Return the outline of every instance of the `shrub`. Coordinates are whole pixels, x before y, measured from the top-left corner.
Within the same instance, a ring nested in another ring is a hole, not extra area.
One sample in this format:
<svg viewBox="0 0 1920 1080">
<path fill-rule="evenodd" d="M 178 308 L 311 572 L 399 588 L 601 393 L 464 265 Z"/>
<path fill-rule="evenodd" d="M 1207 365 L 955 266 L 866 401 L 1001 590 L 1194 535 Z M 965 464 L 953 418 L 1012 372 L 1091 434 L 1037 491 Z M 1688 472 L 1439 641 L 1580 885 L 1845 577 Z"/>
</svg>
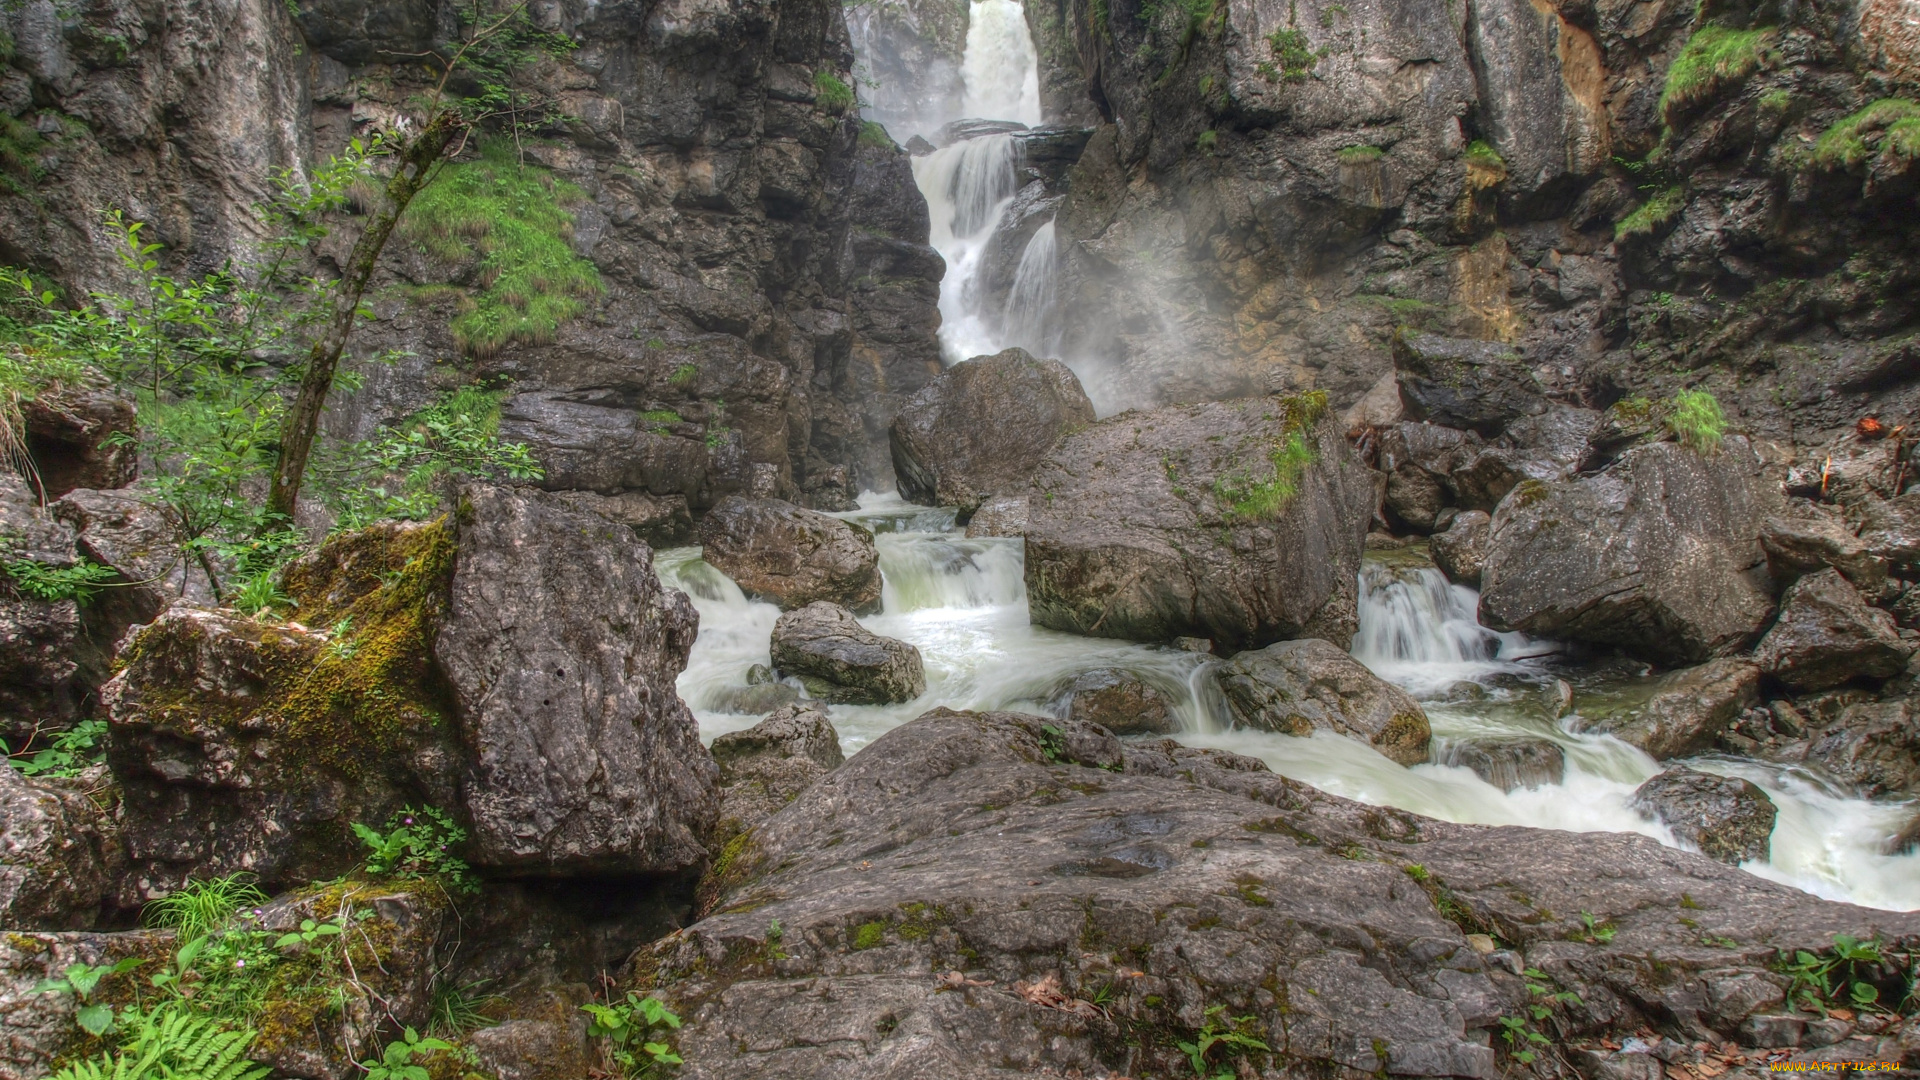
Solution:
<svg viewBox="0 0 1920 1080">
<path fill-rule="evenodd" d="M 1499 153 L 1485 140 L 1475 140 L 1467 148 L 1464 155 L 1467 162 L 1471 165 L 1504 173 L 1506 169 L 1506 163 Z"/>
<path fill-rule="evenodd" d="M 1701 27 L 1693 34 L 1669 67 L 1660 105 L 1662 121 L 1670 125 L 1677 111 L 1705 102 L 1746 77 L 1766 63 L 1766 48 L 1774 37 L 1774 31 L 1762 29 L 1737 30 L 1710 24 Z"/>
<path fill-rule="evenodd" d="M 1673 186 L 1656 193 L 1615 225 L 1615 240 L 1621 240 L 1640 235 L 1650 235 L 1676 217 L 1685 206 L 1686 196 L 1683 187 Z"/>
<path fill-rule="evenodd" d="M 815 102 L 832 114 L 840 114 L 853 105 L 855 98 L 854 92 L 848 84 L 842 81 L 831 71 L 823 70 L 814 75 Z"/>
<path fill-rule="evenodd" d="M 1216 130 L 1209 129 L 1200 133 L 1196 140 L 1196 146 L 1199 151 L 1210 153 L 1216 148 L 1218 135 Z"/>
<path fill-rule="evenodd" d="M 1862 164 L 1879 153 L 1910 161 L 1920 156 L 1920 104 L 1901 98 L 1885 98 L 1877 101 L 1835 123 L 1820 136 L 1811 153 L 1812 163 L 1826 169 L 1852 168 Z"/>
<path fill-rule="evenodd" d="M 1702 453 L 1709 453 L 1718 449 L 1725 434 L 1726 420 L 1720 405 L 1714 395 L 1707 391 L 1690 390 L 1678 392 L 1671 400 L 1665 424 L 1680 443 Z"/>
</svg>

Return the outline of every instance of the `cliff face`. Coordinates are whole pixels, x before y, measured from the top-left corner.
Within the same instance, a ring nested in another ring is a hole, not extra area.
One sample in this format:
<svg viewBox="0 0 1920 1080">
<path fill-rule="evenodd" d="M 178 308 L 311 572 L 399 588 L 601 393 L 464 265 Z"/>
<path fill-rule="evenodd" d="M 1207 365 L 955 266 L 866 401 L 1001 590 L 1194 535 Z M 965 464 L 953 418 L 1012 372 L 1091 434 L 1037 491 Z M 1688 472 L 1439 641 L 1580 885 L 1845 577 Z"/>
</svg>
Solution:
<svg viewBox="0 0 1920 1080">
<path fill-rule="evenodd" d="M 1551 385 L 1603 401 L 1704 383 L 1764 434 L 1808 433 L 1909 404 L 1916 240 L 1912 154 L 1890 128 L 1912 105 L 1862 113 L 1876 99 L 1915 95 L 1912 33 L 1892 2 L 1730 3 L 1480 0 L 1455 5 L 1259 0 L 1075 3 L 1065 12 L 1078 42 L 1077 73 L 1105 118 L 1071 176 L 1063 213 L 1069 353 L 1110 358 L 1121 398 L 1144 403 L 1318 386 L 1350 401 L 1390 367 L 1389 340 L 1401 326 L 1516 343 Z"/>
<path fill-rule="evenodd" d="M 365 385 L 337 402 L 329 431 L 354 438 L 428 403 L 439 390 L 474 381 L 511 385 L 502 431 L 533 446 L 555 488 L 581 489 L 696 510 L 731 492 L 748 490 L 843 506 L 861 486 L 889 486 L 884 457 L 862 442 L 867 426 L 832 401 L 854 356 L 866 371 L 861 409 L 930 375 L 939 258 L 926 248 L 925 215 L 857 232 L 848 215 L 861 183 L 894 184 L 906 158 L 882 138 L 860 143 L 860 123 L 843 102 L 853 57 L 838 4 L 703 0 L 613 4 L 580 2 L 536 4 L 534 20 L 575 45 L 533 73 L 567 118 L 512 147 L 571 219 L 559 232 L 599 279 L 580 314 L 543 331 L 478 343 L 459 327 L 487 283 L 472 260 L 450 259 L 404 227 L 389 248 L 371 298 L 375 314 L 350 347 L 358 358 L 397 349 L 397 365 L 365 365 Z M 202 272 L 247 253 L 276 169 L 300 170 L 406 113 L 421 76 L 406 63 L 446 36 L 454 10 L 428 2 L 373 6 L 328 0 L 289 7 L 266 0 L 100 2 L 68 12 L 37 1 L 11 16 L 14 54 L 0 82 L 14 167 L 0 209 L 0 257 L 49 271 L 73 288 L 108 286 L 123 272 L 99 219 L 111 207 L 150 224 L 142 239 L 166 245 L 164 258 Z M 321 272 L 342 257 L 359 225 L 345 221 L 319 250 Z M 901 249 L 893 260 L 856 267 L 858 253 L 878 235 Z M 873 314 L 862 297 L 884 294 L 886 312 Z"/>
</svg>

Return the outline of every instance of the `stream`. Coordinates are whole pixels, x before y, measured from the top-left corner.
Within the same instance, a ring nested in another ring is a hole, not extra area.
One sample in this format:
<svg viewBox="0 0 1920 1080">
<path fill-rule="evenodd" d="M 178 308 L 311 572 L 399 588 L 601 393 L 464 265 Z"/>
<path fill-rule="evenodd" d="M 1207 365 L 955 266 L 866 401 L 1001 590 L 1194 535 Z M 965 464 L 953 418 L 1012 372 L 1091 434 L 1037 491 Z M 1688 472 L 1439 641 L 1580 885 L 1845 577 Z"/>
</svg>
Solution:
<svg viewBox="0 0 1920 1080">
<path fill-rule="evenodd" d="M 860 510 L 838 515 L 874 530 L 884 582 L 882 612 L 859 620 L 873 632 L 909 642 L 922 651 L 928 690 L 914 701 L 890 706 L 830 706 L 829 712 L 849 756 L 890 729 L 936 707 L 1052 713 L 1051 701 L 1075 676 L 1096 668 L 1120 668 L 1157 687 L 1175 707 L 1181 742 L 1259 757 L 1276 772 L 1331 793 L 1455 822 L 1591 831 L 1636 832 L 1679 847 L 1667 830 L 1627 806 L 1635 787 L 1662 770 L 1650 756 L 1610 736 L 1577 733 L 1582 709 L 1613 705 L 1649 682 L 1607 663 L 1574 661 L 1546 642 L 1486 630 L 1475 619 L 1477 596 L 1412 555 L 1369 560 L 1363 569 L 1356 659 L 1421 700 L 1433 726 L 1435 759 L 1445 760 L 1452 740 L 1521 735 L 1553 740 L 1567 758 L 1563 782 L 1504 792 L 1463 767 L 1429 763 L 1405 769 L 1359 741 L 1326 732 L 1303 738 L 1234 728 L 1209 671 L 1210 655 L 1051 631 L 1028 623 L 1021 539 L 965 538 L 952 511 L 913 506 L 890 494 L 863 496 Z M 1920 854 L 1886 857 L 1879 848 L 1905 822 L 1910 804 L 1865 801 L 1803 769 L 1707 754 L 1685 762 L 1702 771 L 1743 777 L 1762 787 L 1778 809 L 1770 861 L 1744 863 L 1743 870 L 1828 898 L 1895 910 L 1920 909 Z M 770 664 L 770 636 L 779 608 L 750 599 L 690 546 L 656 553 L 661 579 L 689 594 L 701 618 L 699 634 L 677 689 L 699 720 L 703 739 L 752 726 L 761 716 L 727 712 L 754 665 Z M 1574 688 L 1573 712 L 1554 718 L 1557 680 Z"/>
</svg>

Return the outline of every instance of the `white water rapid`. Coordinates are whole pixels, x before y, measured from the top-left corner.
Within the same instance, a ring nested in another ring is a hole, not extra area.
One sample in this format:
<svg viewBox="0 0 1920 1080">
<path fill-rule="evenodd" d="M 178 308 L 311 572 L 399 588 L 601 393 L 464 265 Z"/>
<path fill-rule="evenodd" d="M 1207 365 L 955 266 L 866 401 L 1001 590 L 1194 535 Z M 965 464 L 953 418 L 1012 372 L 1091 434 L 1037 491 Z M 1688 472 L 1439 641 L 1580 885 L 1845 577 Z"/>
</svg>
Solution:
<svg viewBox="0 0 1920 1080">
<path fill-rule="evenodd" d="M 975 0 L 970 5 L 968 31 L 962 65 L 964 87 L 963 112 L 967 118 L 1014 121 L 1034 128 L 1042 123 L 1036 52 L 1025 19 L 1024 10 L 1019 0 Z"/>
<path fill-rule="evenodd" d="M 1473 620 L 1477 597 L 1425 565 L 1367 564 L 1354 655 L 1422 700 L 1434 728 L 1436 756 L 1445 759 L 1450 745 L 1473 737 L 1525 735 L 1550 740 L 1566 754 L 1564 782 L 1503 792 L 1464 767 L 1430 764 L 1403 769 L 1361 742 L 1328 733 L 1305 739 L 1232 728 L 1205 655 L 1054 632 L 1028 624 L 1020 539 L 965 539 L 950 512 L 911 506 L 890 495 L 863 497 L 861 511 L 840 515 L 875 529 L 884 581 L 882 613 L 861 619 L 872 631 L 914 643 L 924 658 L 929 688 L 917 700 L 891 707 L 831 706 L 830 713 L 850 754 L 891 728 L 937 706 L 1041 712 L 1072 677 L 1095 668 L 1119 667 L 1156 686 L 1174 703 L 1183 743 L 1224 748 L 1263 759 L 1277 772 L 1342 796 L 1458 822 L 1642 833 L 1672 845 L 1671 834 L 1627 807 L 1632 791 L 1661 768 L 1644 753 L 1611 737 L 1576 733 L 1578 712 L 1556 719 L 1559 679 L 1573 683 L 1576 706 L 1632 693 L 1620 678 L 1560 659 L 1547 643 L 1486 631 Z M 1920 855 L 1879 855 L 1880 845 L 1904 823 L 1907 806 L 1858 800 L 1800 769 L 1707 755 L 1687 763 L 1704 771 L 1741 776 L 1762 787 L 1778 808 L 1770 862 L 1746 864 L 1748 871 L 1833 899 L 1899 910 L 1920 909 Z M 689 593 L 701 617 L 700 633 L 678 687 L 708 738 L 753 725 L 760 717 L 727 711 L 746 689 L 749 668 L 770 663 L 769 642 L 777 608 L 747 600 L 735 584 L 700 560 L 697 547 L 659 552 L 662 580 Z"/>
</svg>

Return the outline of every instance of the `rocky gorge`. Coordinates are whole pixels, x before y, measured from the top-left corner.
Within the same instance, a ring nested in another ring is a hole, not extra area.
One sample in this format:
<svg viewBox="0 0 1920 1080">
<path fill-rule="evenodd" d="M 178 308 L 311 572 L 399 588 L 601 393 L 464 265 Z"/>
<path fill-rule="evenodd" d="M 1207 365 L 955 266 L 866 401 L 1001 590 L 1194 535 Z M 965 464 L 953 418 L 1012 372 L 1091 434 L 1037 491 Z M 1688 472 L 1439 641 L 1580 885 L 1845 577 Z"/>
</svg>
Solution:
<svg viewBox="0 0 1920 1080">
<path fill-rule="evenodd" d="M 1920 1066 L 1920 515 L 1913 414 L 1920 13 L 1908 0 L 1474 0 L 1438 5 L 1252 0 L 554 0 L 349 4 L 333 0 L 30 0 L 7 8 L 0 118 L 0 903 L 0 1080 L 582 1080 L 586 1078 L 1499 1077 L 1671 1080 Z M 329 325 L 348 327 L 296 511 L 272 511 Z M 409 156 L 441 124 L 458 128 L 403 200 Z"/>
</svg>

